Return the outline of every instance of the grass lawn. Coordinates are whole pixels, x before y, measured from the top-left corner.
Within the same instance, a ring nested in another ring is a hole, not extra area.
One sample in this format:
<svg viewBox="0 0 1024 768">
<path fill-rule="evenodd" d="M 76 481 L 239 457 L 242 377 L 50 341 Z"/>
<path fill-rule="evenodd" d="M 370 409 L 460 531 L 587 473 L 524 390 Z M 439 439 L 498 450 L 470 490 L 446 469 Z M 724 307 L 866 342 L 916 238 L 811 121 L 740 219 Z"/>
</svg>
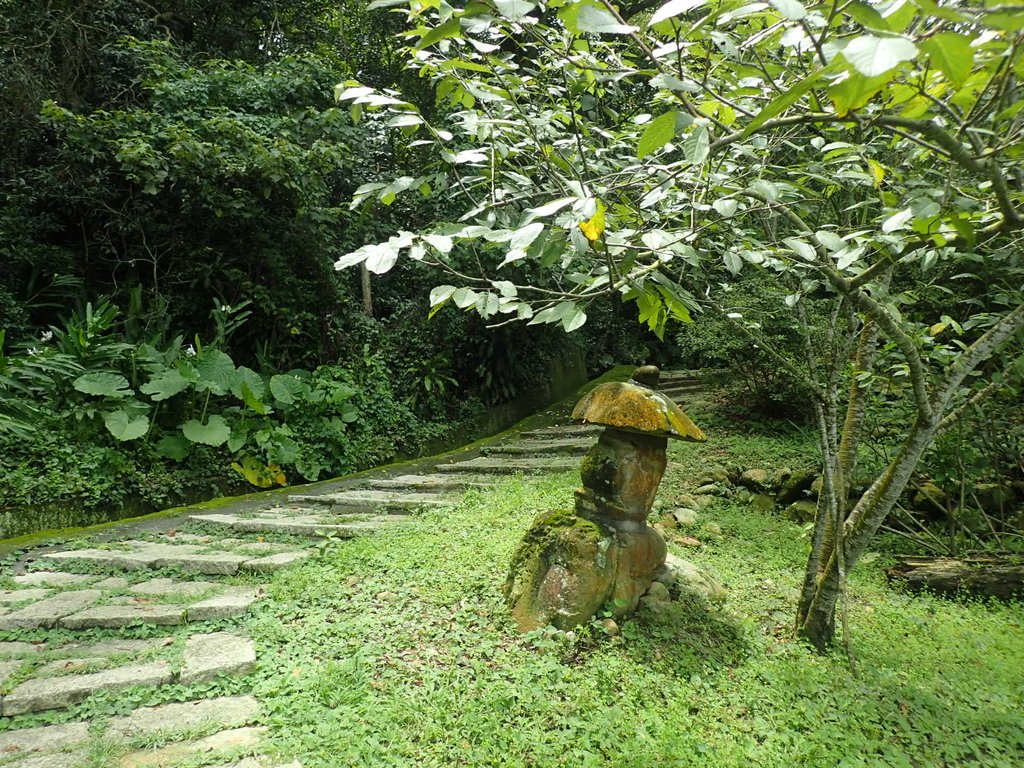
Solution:
<svg viewBox="0 0 1024 768">
<path fill-rule="evenodd" d="M 247 619 L 262 661 L 255 689 L 268 711 L 269 743 L 307 766 L 715 766 L 1023 766 L 1024 760 L 1024 611 L 1023 606 L 951 600 L 896 592 L 884 582 L 885 551 L 867 559 L 851 577 L 850 621 L 860 678 L 853 677 L 843 652 L 819 656 L 792 638 L 790 630 L 807 546 L 802 526 L 723 500 L 701 510 L 701 523 L 716 522 L 723 533 L 698 549 L 669 548 L 712 571 L 729 590 L 728 603 L 718 610 L 696 601 L 624 623 L 620 637 L 609 638 L 596 628 L 585 628 L 574 638 L 544 630 L 524 637 L 514 631 L 499 591 L 515 545 L 538 511 L 569 506 L 578 477 L 568 474 L 536 481 L 516 480 L 473 494 L 454 512 L 428 513 L 367 539 L 329 543 L 322 556 L 275 577 L 270 600 Z M 792 437 L 742 439 L 734 436 L 672 447 L 672 463 L 659 497 L 669 506 L 709 461 L 765 466 L 767 455 L 778 467 L 807 453 Z"/>
</svg>

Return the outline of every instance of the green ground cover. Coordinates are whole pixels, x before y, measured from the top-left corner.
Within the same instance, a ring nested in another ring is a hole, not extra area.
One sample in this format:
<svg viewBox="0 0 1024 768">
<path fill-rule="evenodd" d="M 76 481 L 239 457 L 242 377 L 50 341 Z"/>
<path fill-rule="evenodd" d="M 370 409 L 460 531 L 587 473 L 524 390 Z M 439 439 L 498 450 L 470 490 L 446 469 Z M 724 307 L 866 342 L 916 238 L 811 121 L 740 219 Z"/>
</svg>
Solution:
<svg viewBox="0 0 1024 768">
<path fill-rule="evenodd" d="M 822 657 L 792 638 L 790 629 L 807 547 L 802 526 L 723 500 L 702 510 L 702 522 L 716 522 L 723 532 L 697 549 L 672 549 L 712 571 L 729 589 L 729 602 L 719 610 L 695 601 L 624 624 L 621 637 L 609 638 L 595 626 L 570 639 L 554 632 L 517 636 L 506 613 L 499 589 L 517 541 L 538 511 L 569 505 L 576 478 L 571 474 L 535 481 L 511 480 L 489 491 L 470 493 L 455 512 L 431 512 L 369 539 L 328 544 L 322 556 L 279 575 L 271 585 L 272 598 L 246 620 L 258 643 L 261 669 L 255 691 L 267 708 L 270 743 L 307 766 L 964 766 L 1020 766 L 1024 760 L 1023 607 L 905 595 L 888 587 L 881 571 L 890 559 L 883 549 L 858 568 L 851 581 L 850 621 L 860 676 L 854 677 L 841 651 Z M 706 462 L 771 457 L 782 464 L 807 453 L 798 439 L 712 440 L 707 446 L 677 446 L 660 496 L 669 504 Z"/>
</svg>

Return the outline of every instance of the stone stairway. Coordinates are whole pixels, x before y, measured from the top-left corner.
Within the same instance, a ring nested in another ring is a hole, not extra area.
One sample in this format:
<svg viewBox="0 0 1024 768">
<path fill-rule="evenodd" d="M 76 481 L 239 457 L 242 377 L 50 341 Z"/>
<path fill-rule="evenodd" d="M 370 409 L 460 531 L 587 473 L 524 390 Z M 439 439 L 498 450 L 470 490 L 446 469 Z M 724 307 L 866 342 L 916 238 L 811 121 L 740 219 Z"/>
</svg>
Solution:
<svg viewBox="0 0 1024 768">
<path fill-rule="evenodd" d="M 202 684 L 223 676 L 245 676 L 259 664 L 255 644 L 231 623 L 267 596 L 263 581 L 272 573 L 313 556 L 317 539 L 366 536 L 424 510 L 455 506 L 468 490 L 488 488 L 502 477 L 574 471 L 601 429 L 567 422 L 559 424 L 509 434 L 477 451 L 434 462 L 418 462 L 418 473 L 389 475 L 384 473 L 335 482 L 288 496 L 285 502 L 254 504 L 196 512 L 152 526 L 127 525 L 31 551 L 0 572 L 0 716 L 12 719 L 0 734 L 0 768 L 76 768 L 87 763 L 90 738 L 113 738 L 128 743 L 128 750 L 107 764 L 124 768 L 210 763 L 220 768 L 301 768 L 299 764 L 259 757 L 265 729 L 259 703 L 250 696 L 204 698 Z M 197 686 L 190 701 L 140 709 L 96 727 L 85 720 L 39 727 L 30 717 L 77 707 L 95 693 L 165 686 Z M 673 397 L 689 398 L 699 393 L 699 379 L 666 371 L 662 378 Z M 146 627 L 170 635 L 140 641 L 118 636 L 124 629 Z M 156 733 L 169 744 L 150 747 Z M 67 639 L 88 631 L 88 640 Z"/>
</svg>

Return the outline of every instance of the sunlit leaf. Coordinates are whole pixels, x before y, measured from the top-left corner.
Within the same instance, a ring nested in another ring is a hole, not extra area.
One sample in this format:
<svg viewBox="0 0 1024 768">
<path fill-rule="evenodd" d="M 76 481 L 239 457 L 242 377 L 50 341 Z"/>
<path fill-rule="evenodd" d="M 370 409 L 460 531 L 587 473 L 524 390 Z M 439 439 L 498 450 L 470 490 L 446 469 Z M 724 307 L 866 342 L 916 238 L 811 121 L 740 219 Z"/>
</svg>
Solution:
<svg viewBox="0 0 1024 768">
<path fill-rule="evenodd" d="M 636 31 L 636 27 L 623 24 L 609 11 L 605 8 L 592 3 L 587 0 L 583 0 L 564 6 L 557 15 L 574 35 L 586 34 L 627 34 Z"/>
<path fill-rule="evenodd" d="M 652 16 L 649 23 L 653 25 L 670 18 L 683 14 L 707 4 L 707 0 L 671 0 L 660 7 Z"/>
<path fill-rule="evenodd" d="M 914 214 L 910 207 L 892 215 L 885 220 L 882 224 L 881 229 L 883 233 L 891 233 L 902 228 L 913 218 Z"/>
<path fill-rule="evenodd" d="M 518 21 L 534 10 L 536 6 L 534 3 L 527 0 L 495 0 L 495 5 L 500 13 L 505 17 L 513 21 Z"/>
<path fill-rule="evenodd" d="M 73 381 L 72 385 L 77 391 L 92 395 L 109 397 L 119 399 L 127 397 L 132 394 L 128 380 L 119 374 L 100 372 L 83 374 Z"/>
<path fill-rule="evenodd" d="M 106 427 L 109 433 L 119 441 L 129 441 L 143 437 L 149 430 L 149 418 L 144 415 L 133 415 L 125 409 L 120 409 L 115 411 L 106 413 L 103 418 Z"/>
<path fill-rule="evenodd" d="M 954 32 L 939 32 L 921 43 L 921 48 L 927 53 L 932 64 L 937 68 L 955 85 L 959 87 L 964 83 L 972 71 L 974 60 L 974 51 L 967 36 Z"/>
<path fill-rule="evenodd" d="M 458 17 L 454 17 L 439 26 L 429 30 L 422 36 L 417 45 L 418 48 L 423 49 L 427 48 L 445 39 L 451 38 L 461 34 L 460 21 Z"/>
<path fill-rule="evenodd" d="M 719 199 L 712 203 L 713 208 L 722 216 L 725 218 L 729 218 L 733 216 L 737 210 L 738 204 L 735 199 Z"/>
<path fill-rule="evenodd" d="M 189 381 L 183 377 L 177 369 L 169 368 L 154 374 L 148 382 L 139 388 L 142 393 L 148 395 L 155 401 L 162 401 L 170 398 L 184 391 L 191 385 Z"/>
<path fill-rule="evenodd" d="M 659 149 L 674 139 L 676 134 L 678 113 L 677 111 L 663 113 L 647 124 L 638 142 L 637 149 L 637 155 L 640 160 Z"/>
<path fill-rule="evenodd" d="M 705 125 L 697 125 L 687 136 L 683 143 L 683 149 L 685 157 L 694 165 L 699 165 L 708 157 L 710 149 L 710 142 L 709 131 Z"/>
<path fill-rule="evenodd" d="M 798 0 L 769 0 L 771 5 L 785 18 L 789 20 L 799 20 L 804 19 L 807 15 L 807 11 Z"/>
<path fill-rule="evenodd" d="M 757 130 L 767 122 L 780 115 L 795 104 L 819 82 L 825 70 L 818 70 L 800 80 L 786 91 L 769 102 L 744 128 L 743 135 L 748 136 Z"/>
<path fill-rule="evenodd" d="M 539 218 L 549 216 L 555 213 L 569 205 L 575 202 L 578 198 L 570 197 L 563 197 L 532 209 L 527 209 L 527 213 L 534 218 Z"/>
<path fill-rule="evenodd" d="M 865 34 L 854 38 L 842 51 L 844 58 L 862 75 L 871 78 L 884 74 L 901 63 L 912 59 L 917 55 L 918 49 L 914 43 L 904 37 L 880 37 Z"/>
<path fill-rule="evenodd" d="M 589 242 L 594 242 L 600 239 L 605 230 L 605 204 L 598 199 L 596 202 L 596 211 L 590 219 L 584 222 L 580 223 L 579 227 L 582 232 Z"/>
</svg>

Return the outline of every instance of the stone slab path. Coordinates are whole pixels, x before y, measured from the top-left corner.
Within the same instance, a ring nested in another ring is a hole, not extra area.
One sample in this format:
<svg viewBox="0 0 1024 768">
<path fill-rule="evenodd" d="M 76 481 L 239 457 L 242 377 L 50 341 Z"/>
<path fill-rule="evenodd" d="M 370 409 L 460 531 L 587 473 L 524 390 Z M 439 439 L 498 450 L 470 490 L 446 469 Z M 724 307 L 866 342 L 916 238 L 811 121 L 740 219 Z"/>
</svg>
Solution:
<svg viewBox="0 0 1024 768">
<path fill-rule="evenodd" d="M 601 429 L 567 422 L 556 425 L 506 434 L 477 451 L 416 463 L 422 472 L 390 475 L 383 471 L 319 486 L 281 501 L 191 513 L 180 519 L 161 521 L 159 530 L 131 524 L 29 551 L 0 570 L 0 768 L 74 768 L 99 766 L 89 748 L 99 740 L 121 747 L 103 766 L 133 768 L 204 765 L 219 768 L 302 768 L 298 762 L 263 756 L 266 727 L 263 708 L 252 695 L 222 696 L 207 693 L 210 681 L 225 677 L 244 678 L 259 665 L 258 650 L 236 621 L 268 594 L 264 582 L 275 572 L 314 556 L 318 539 L 369 536 L 422 510 L 451 508 L 468 491 L 480 492 L 505 476 L 575 471 Z M 90 697 L 171 686 L 183 688 L 187 701 L 142 708 L 103 722 L 75 715 Z M 663 372 L 662 389 L 684 402 L 700 394 L 701 381 L 684 372 Z M 68 711 L 77 719 L 57 725 L 39 725 L 35 716 Z M 148 639 L 125 638 L 129 630 Z"/>
</svg>

